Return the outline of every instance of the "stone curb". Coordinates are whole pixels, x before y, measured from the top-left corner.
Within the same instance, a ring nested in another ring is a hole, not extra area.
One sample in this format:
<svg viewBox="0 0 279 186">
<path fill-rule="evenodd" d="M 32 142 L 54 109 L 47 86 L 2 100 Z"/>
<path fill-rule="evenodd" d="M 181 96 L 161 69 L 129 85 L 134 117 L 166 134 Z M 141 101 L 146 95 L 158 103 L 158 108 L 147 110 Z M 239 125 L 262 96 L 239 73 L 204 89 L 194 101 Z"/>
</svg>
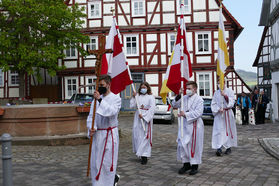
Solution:
<svg viewBox="0 0 279 186">
<path fill-rule="evenodd" d="M 278 161 L 279 159 L 279 138 L 263 138 L 258 140 L 263 149 L 272 156 L 275 157 Z M 278 146 L 277 146 L 273 144 L 272 143 L 272 142 L 276 142 Z"/>
<path fill-rule="evenodd" d="M 13 137 L 12 140 L 12 145 L 19 145 L 38 146 L 54 146 L 71 145 L 75 145 L 88 144 L 89 142 L 89 138 L 88 140 L 87 135 L 82 133 L 82 134 L 65 135 L 59 136 L 43 136 L 23 137 Z"/>
<path fill-rule="evenodd" d="M 12 137 L 12 145 L 31 146 L 71 146 L 78 145 L 89 144 L 90 142 L 89 138 L 88 138 L 86 133 L 81 133 L 79 134 L 75 134 L 56 136 L 41 136 L 21 137 Z M 123 135 L 121 129 L 119 129 L 119 138 L 124 138 L 122 137 L 126 135 Z"/>
</svg>

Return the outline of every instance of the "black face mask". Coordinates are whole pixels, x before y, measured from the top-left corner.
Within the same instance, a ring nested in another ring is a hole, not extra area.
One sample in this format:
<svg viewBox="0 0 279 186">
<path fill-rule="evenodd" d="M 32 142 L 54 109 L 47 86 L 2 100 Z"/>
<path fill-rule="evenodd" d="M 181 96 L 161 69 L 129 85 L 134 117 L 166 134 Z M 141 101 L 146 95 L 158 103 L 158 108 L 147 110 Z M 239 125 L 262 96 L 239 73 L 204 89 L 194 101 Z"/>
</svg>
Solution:
<svg viewBox="0 0 279 186">
<path fill-rule="evenodd" d="M 107 92 L 107 88 L 105 87 L 99 87 L 98 90 L 98 92 L 102 95 L 106 93 Z"/>
</svg>

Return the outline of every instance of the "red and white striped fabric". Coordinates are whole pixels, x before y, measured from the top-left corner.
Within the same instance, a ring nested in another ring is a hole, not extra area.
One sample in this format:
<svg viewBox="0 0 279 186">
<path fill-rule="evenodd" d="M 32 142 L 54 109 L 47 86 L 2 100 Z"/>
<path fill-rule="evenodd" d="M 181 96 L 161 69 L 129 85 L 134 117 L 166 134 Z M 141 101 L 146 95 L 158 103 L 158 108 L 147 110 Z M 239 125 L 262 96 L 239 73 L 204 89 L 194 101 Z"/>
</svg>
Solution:
<svg viewBox="0 0 279 186">
<path fill-rule="evenodd" d="M 126 61 L 126 58 L 123 51 L 123 46 L 121 41 L 120 38 L 121 37 L 118 28 L 118 24 L 117 26 L 115 18 L 114 16 L 112 25 L 108 36 L 106 40 L 106 44 L 105 48 L 108 49 L 112 49 L 114 53 L 107 53 L 107 54 L 103 56 L 101 74 L 106 74 L 110 75 L 112 79 L 111 86 L 111 91 L 116 94 L 120 93 L 121 91 L 125 89 L 127 85 L 129 85 L 133 83 L 130 77 L 128 70 L 128 65 Z"/>
<path fill-rule="evenodd" d="M 178 29 L 177 35 L 176 44 L 174 48 L 174 53 L 170 69 L 167 83 L 167 87 L 175 93 L 175 94 L 179 94 L 179 90 L 181 86 L 181 82 L 183 79 L 184 83 L 184 90 L 186 90 L 186 83 L 192 76 L 192 70 L 190 58 L 190 55 L 187 49 L 186 34 L 186 26 L 184 22 L 184 18 L 181 14 L 180 21 L 180 25 Z M 183 60 L 183 69 L 181 69 L 181 63 Z M 181 70 L 183 73 L 183 78 L 181 75 Z M 183 50 L 183 55 L 181 54 L 182 52 Z"/>
</svg>

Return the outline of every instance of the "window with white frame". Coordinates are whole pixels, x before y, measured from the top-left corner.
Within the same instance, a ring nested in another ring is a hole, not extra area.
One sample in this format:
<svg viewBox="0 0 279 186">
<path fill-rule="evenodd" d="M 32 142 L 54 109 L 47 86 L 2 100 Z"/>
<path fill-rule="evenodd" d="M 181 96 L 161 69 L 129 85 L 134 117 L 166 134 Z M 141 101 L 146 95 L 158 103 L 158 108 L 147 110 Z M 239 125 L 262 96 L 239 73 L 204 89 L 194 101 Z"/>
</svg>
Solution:
<svg viewBox="0 0 279 186">
<path fill-rule="evenodd" d="M 98 44 L 97 46 L 98 41 L 98 37 L 96 36 L 90 36 L 90 42 L 86 44 L 86 48 L 87 52 L 89 50 L 97 50 L 98 48 Z"/>
<path fill-rule="evenodd" d="M 4 86 L 4 71 L 3 73 L 2 69 L 0 69 L 0 86 Z"/>
<path fill-rule="evenodd" d="M 198 85 L 198 92 L 200 96 L 205 97 L 209 97 L 213 96 L 211 94 L 212 90 L 211 92 L 212 87 L 211 74 L 209 73 L 197 73 Z"/>
<path fill-rule="evenodd" d="M 9 85 L 12 86 L 19 86 L 19 77 L 18 73 L 13 71 L 9 71 Z"/>
<path fill-rule="evenodd" d="M 191 1 L 189 0 L 182 0 L 183 6 L 182 8 L 181 5 L 181 0 L 176 0 L 177 13 L 178 15 L 183 14 L 190 14 L 191 12 Z"/>
<path fill-rule="evenodd" d="M 211 37 L 210 32 L 200 32 L 195 34 L 196 38 L 196 53 L 199 54 L 207 54 L 211 52 Z"/>
<path fill-rule="evenodd" d="M 65 49 L 65 52 L 66 58 L 76 58 L 77 54 L 76 48 L 72 47 Z"/>
<path fill-rule="evenodd" d="M 100 18 L 101 16 L 101 1 L 95 1 L 93 2 L 89 2 L 88 5 L 88 18 Z"/>
<path fill-rule="evenodd" d="M 138 39 L 138 35 L 128 35 L 126 36 L 125 37 L 124 43 L 126 50 L 126 55 L 129 56 L 133 56 L 138 55 L 139 51 L 138 53 L 139 48 Z"/>
<path fill-rule="evenodd" d="M 78 78 L 76 77 L 66 77 L 65 80 L 65 98 L 67 99 L 71 98 L 72 95 L 78 91 Z"/>
<path fill-rule="evenodd" d="M 141 16 L 145 16 L 145 0 L 132 0 L 132 16 L 135 17 Z"/>
<path fill-rule="evenodd" d="M 93 85 L 91 86 L 87 86 L 86 88 L 86 92 L 92 94 L 93 94 L 93 92 L 96 88 L 96 84 L 95 86 L 96 82 L 96 78 L 92 77 L 87 77 L 86 80 L 86 85 Z"/>
<path fill-rule="evenodd" d="M 174 34 L 169 34 L 169 48 L 168 46 L 169 50 L 169 54 L 171 54 L 174 49 L 176 40 L 176 35 Z"/>
</svg>

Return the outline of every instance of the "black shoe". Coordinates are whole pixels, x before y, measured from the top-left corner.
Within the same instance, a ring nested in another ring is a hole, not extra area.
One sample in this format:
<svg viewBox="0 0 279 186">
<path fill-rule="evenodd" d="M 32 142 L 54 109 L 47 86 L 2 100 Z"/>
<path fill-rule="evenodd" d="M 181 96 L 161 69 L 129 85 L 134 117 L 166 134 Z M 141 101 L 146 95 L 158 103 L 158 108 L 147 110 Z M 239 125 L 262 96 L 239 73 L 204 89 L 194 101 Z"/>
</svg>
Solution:
<svg viewBox="0 0 279 186">
<path fill-rule="evenodd" d="M 189 175 L 194 175 L 198 173 L 198 165 L 192 165 L 191 172 L 190 170 Z"/>
<path fill-rule="evenodd" d="M 216 155 L 218 156 L 222 156 L 222 149 L 220 147 L 218 150 L 217 148 Z"/>
<path fill-rule="evenodd" d="M 141 163 L 142 165 L 146 165 L 148 160 L 147 161 L 147 157 L 141 157 Z"/>
<path fill-rule="evenodd" d="M 229 149 L 226 149 L 225 154 L 227 155 L 231 154 L 231 148 L 227 148 Z"/>
<path fill-rule="evenodd" d="M 178 173 L 181 174 L 183 174 L 187 171 L 191 169 L 191 167 L 190 163 L 184 163 L 183 167 L 179 169 Z"/>
<path fill-rule="evenodd" d="M 117 184 L 120 179 L 120 175 L 116 174 L 115 175 L 114 186 L 117 186 Z"/>
</svg>

